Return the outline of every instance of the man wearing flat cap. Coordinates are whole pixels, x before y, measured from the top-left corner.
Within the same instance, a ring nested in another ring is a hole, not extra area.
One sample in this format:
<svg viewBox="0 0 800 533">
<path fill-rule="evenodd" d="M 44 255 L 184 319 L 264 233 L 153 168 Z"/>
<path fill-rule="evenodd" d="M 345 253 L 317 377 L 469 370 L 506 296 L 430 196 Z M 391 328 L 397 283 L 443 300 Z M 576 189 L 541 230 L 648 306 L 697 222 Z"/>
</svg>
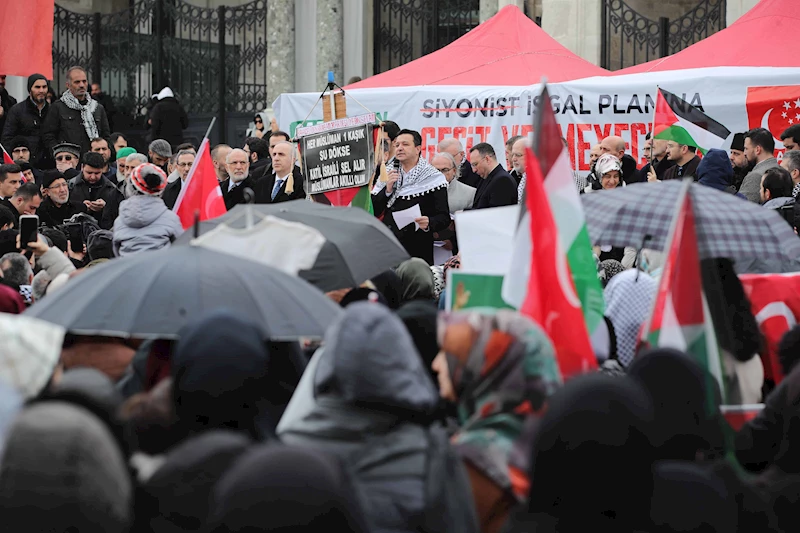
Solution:
<svg viewBox="0 0 800 533">
<path fill-rule="evenodd" d="M 53 162 L 41 139 L 41 128 L 50 106 L 46 100 L 48 89 L 48 81 L 42 74 L 34 74 L 28 77 L 27 85 L 29 97 L 13 106 L 8 113 L 0 141 L 7 150 L 12 150 L 9 146 L 15 137 L 24 137 L 27 141 L 27 145 L 30 151 L 30 162 L 36 169 L 53 168 Z"/>
<path fill-rule="evenodd" d="M 744 133 L 736 133 L 733 138 L 730 153 L 730 160 L 734 170 L 734 176 L 732 184 L 738 192 L 745 176 L 749 171 L 751 167 L 744 153 Z"/>
<path fill-rule="evenodd" d="M 62 173 L 71 168 L 76 169 L 80 161 L 80 146 L 73 144 L 64 142 L 55 146 L 53 150 L 53 157 L 55 161 L 56 169 Z"/>
</svg>

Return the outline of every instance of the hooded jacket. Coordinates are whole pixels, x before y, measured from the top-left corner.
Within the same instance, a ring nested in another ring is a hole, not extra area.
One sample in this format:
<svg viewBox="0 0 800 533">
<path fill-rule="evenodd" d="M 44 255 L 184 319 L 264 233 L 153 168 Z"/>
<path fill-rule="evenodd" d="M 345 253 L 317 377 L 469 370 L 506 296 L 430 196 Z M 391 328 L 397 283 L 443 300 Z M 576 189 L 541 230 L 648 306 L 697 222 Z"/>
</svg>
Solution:
<svg viewBox="0 0 800 533">
<path fill-rule="evenodd" d="M 115 256 L 124 256 L 146 251 L 157 250 L 168 246 L 184 232 L 179 217 L 167 208 L 162 199 L 154 196 L 136 195 L 126 200 L 121 203 L 119 216 L 114 223 L 113 232 L 114 236 L 113 247 Z"/>
<path fill-rule="evenodd" d="M 150 114 L 150 123 L 152 130 L 153 139 L 163 139 L 170 143 L 173 148 L 183 142 L 183 131 L 189 126 L 188 116 L 185 110 L 174 96 L 173 92 L 169 87 L 165 87 L 158 95 L 158 101 L 153 108 Z"/>
<path fill-rule="evenodd" d="M 229 429 L 238 431 L 258 440 L 267 440 L 274 436 L 274 429 L 285 407 L 279 399 L 281 377 L 271 363 L 272 355 L 267 349 L 258 327 L 253 323 L 239 318 L 229 311 L 221 310 L 207 315 L 186 327 L 172 357 L 173 397 L 180 430 L 185 435 L 197 434 L 213 429 Z"/>
<path fill-rule="evenodd" d="M 733 182 L 734 172 L 728 155 L 726 151 L 719 149 L 711 149 L 703 158 L 697 168 L 698 183 L 722 191 L 736 194 L 736 190 L 732 183 Z M 744 198 L 743 194 L 738 196 Z"/>
<path fill-rule="evenodd" d="M 354 480 L 373 533 L 395 533 L 417 531 L 475 531 L 476 523 L 466 474 L 438 425 L 428 426 L 429 417 L 438 403 L 438 393 L 427 373 L 409 335 L 400 319 L 383 306 L 357 301 L 347 307 L 341 318 L 327 331 L 324 350 L 318 351 L 312 359 L 278 427 L 278 435 L 288 445 L 318 448 L 338 456 L 354 474 Z M 439 436 L 444 437 L 447 470 L 443 471 L 429 463 Z M 448 488 L 439 493 L 429 478 L 428 473 Z"/>
<path fill-rule="evenodd" d="M 2 144 L 9 148 L 15 136 L 23 136 L 27 140 L 31 154 L 31 164 L 36 168 L 50 168 L 54 164 L 52 156 L 45 148 L 41 135 L 41 128 L 51 105 L 45 101 L 43 108 L 39 110 L 38 106 L 29 97 L 14 105 L 8 112 L 2 134 Z"/>
</svg>

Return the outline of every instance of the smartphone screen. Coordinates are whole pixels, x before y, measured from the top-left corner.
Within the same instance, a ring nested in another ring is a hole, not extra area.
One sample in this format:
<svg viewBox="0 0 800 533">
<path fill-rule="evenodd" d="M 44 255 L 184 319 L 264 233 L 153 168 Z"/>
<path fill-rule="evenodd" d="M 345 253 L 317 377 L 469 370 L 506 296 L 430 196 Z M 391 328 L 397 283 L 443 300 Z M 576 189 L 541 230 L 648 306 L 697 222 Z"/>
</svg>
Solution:
<svg viewBox="0 0 800 533">
<path fill-rule="evenodd" d="M 39 217 L 36 215 L 21 215 L 19 220 L 20 240 L 20 246 L 23 250 L 30 242 L 36 242 L 37 238 L 37 233 L 39 222 Z"/>
<path fill-rule="evenodd" d="M 81 225 L 76 223 L 71 223 L 66 225 L 67 230 L 71 248 L 73 252 L 78 253 L 82 253 L 84 244 L 82 229 Z"/>
</svg>

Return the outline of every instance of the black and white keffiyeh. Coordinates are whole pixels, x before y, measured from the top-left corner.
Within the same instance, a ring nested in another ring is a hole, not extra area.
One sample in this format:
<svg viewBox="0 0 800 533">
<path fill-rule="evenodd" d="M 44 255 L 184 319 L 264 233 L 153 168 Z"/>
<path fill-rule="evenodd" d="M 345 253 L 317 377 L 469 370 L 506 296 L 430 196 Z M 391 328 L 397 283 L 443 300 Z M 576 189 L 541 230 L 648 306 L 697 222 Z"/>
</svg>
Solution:
<svg viewBox="0 0 800 533">
<path fill-rule="evenodd" d="M 61 101 L 71 109 L 80 111 L 82 122 L 89 139 L 94 139 L 99 137 L 98 127 L 95 121 L 93 114 L 97 107 L 97 102 L 92 99 L 90 95 L 86 95 L 87 101 L 85 105 L 81 104 L 68 89 L 61 95 Z"/>
<path fill-rule="evenodd" d="M 646 273 L 631 268 L 614 276 L 609 282 L 604 292 L 606 303 L 606 315 L 613 325 L 616 339 L 617 353 L 617 358 L 622 365 L 627 367 L 635 356 L 637 341 L 642 324 L 647 320 L 658 288 L 658 283 Z"/>
<path fill-rule="evenodd" d="M 392 206 L 397 199 L 408 199 L 421 196 L 438 189 L 447 187 L 447 182 L 443 174 L 440 172 L 425 159 L 420 158 L 418 163 L 408 172 L 403 171 L 402 167 L 397 170 L 400 172 L 400 178 L 391 194 L 387 204 L 387 208 Z M 387 183 L 378 181 L 371 194 L 377 194 L 385 189 Z"/>
</svg>

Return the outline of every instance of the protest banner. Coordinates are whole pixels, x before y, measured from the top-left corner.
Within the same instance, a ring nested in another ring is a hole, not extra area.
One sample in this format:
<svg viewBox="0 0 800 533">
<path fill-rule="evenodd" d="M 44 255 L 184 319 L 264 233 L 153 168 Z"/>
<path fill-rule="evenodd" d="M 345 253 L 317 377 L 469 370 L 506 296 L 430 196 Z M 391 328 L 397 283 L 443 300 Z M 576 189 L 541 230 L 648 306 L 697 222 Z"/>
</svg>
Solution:
<svg viewBox="0 0 800 533">
<path fill-rule="evenodd" d="M 297 132 L 301 137 L 301 150 L 307 182 L 307 193 L 314 195 L 347 188 L 360 187 L 368 184 L 374 171 L 373 156 L 374 147 L 372 130 L 375 114 L 337 120 L 304 128 L 299 128 Z"/>
<path fill-rule="evenodd" d="M 548 84 L 553 106 L 562 135 L 566 140 L 572 165 L 577 171 L 588 171 L 590 148 L 611 134 L 625 138 L 627 152 L 639 163 L 643 162 L 645 136 L 651 130 L 657 89 L 661 87 L 682 98 L 733 132 L 743 132 L 755 127 L 767 127 L 776 139 L 777 153 L 781 153 L 780 133 L 788 126 L 798 122 L 795 102 L 800 99 L 799 69 L 767 67 L 717 67 L 711 68 L 587 78 L 560 83 Z M 423 141 L 422 157 L 431 158 L 443 137 L 455 137 L 462 141 L 466 150 L 481 142 L 490 142 L 498 154 L 504 154 L 504 143 L 512 136 L 531 134 L 535 106 L 541 87 L 537 85 L 527 86 L 426 86 L 362 89 L 348 91 L 365 106 L 376 111 L 379 120 L 393 120 L 402 127 L 420 131 Z M 282 94 L 273 105 L 281 128 L 292 133 L 300 126 L 318 95 L 314 93 Z M 317 109 L 304 124 L 316 124 L 322 121 L 322 111 Z"/>
</svg>

